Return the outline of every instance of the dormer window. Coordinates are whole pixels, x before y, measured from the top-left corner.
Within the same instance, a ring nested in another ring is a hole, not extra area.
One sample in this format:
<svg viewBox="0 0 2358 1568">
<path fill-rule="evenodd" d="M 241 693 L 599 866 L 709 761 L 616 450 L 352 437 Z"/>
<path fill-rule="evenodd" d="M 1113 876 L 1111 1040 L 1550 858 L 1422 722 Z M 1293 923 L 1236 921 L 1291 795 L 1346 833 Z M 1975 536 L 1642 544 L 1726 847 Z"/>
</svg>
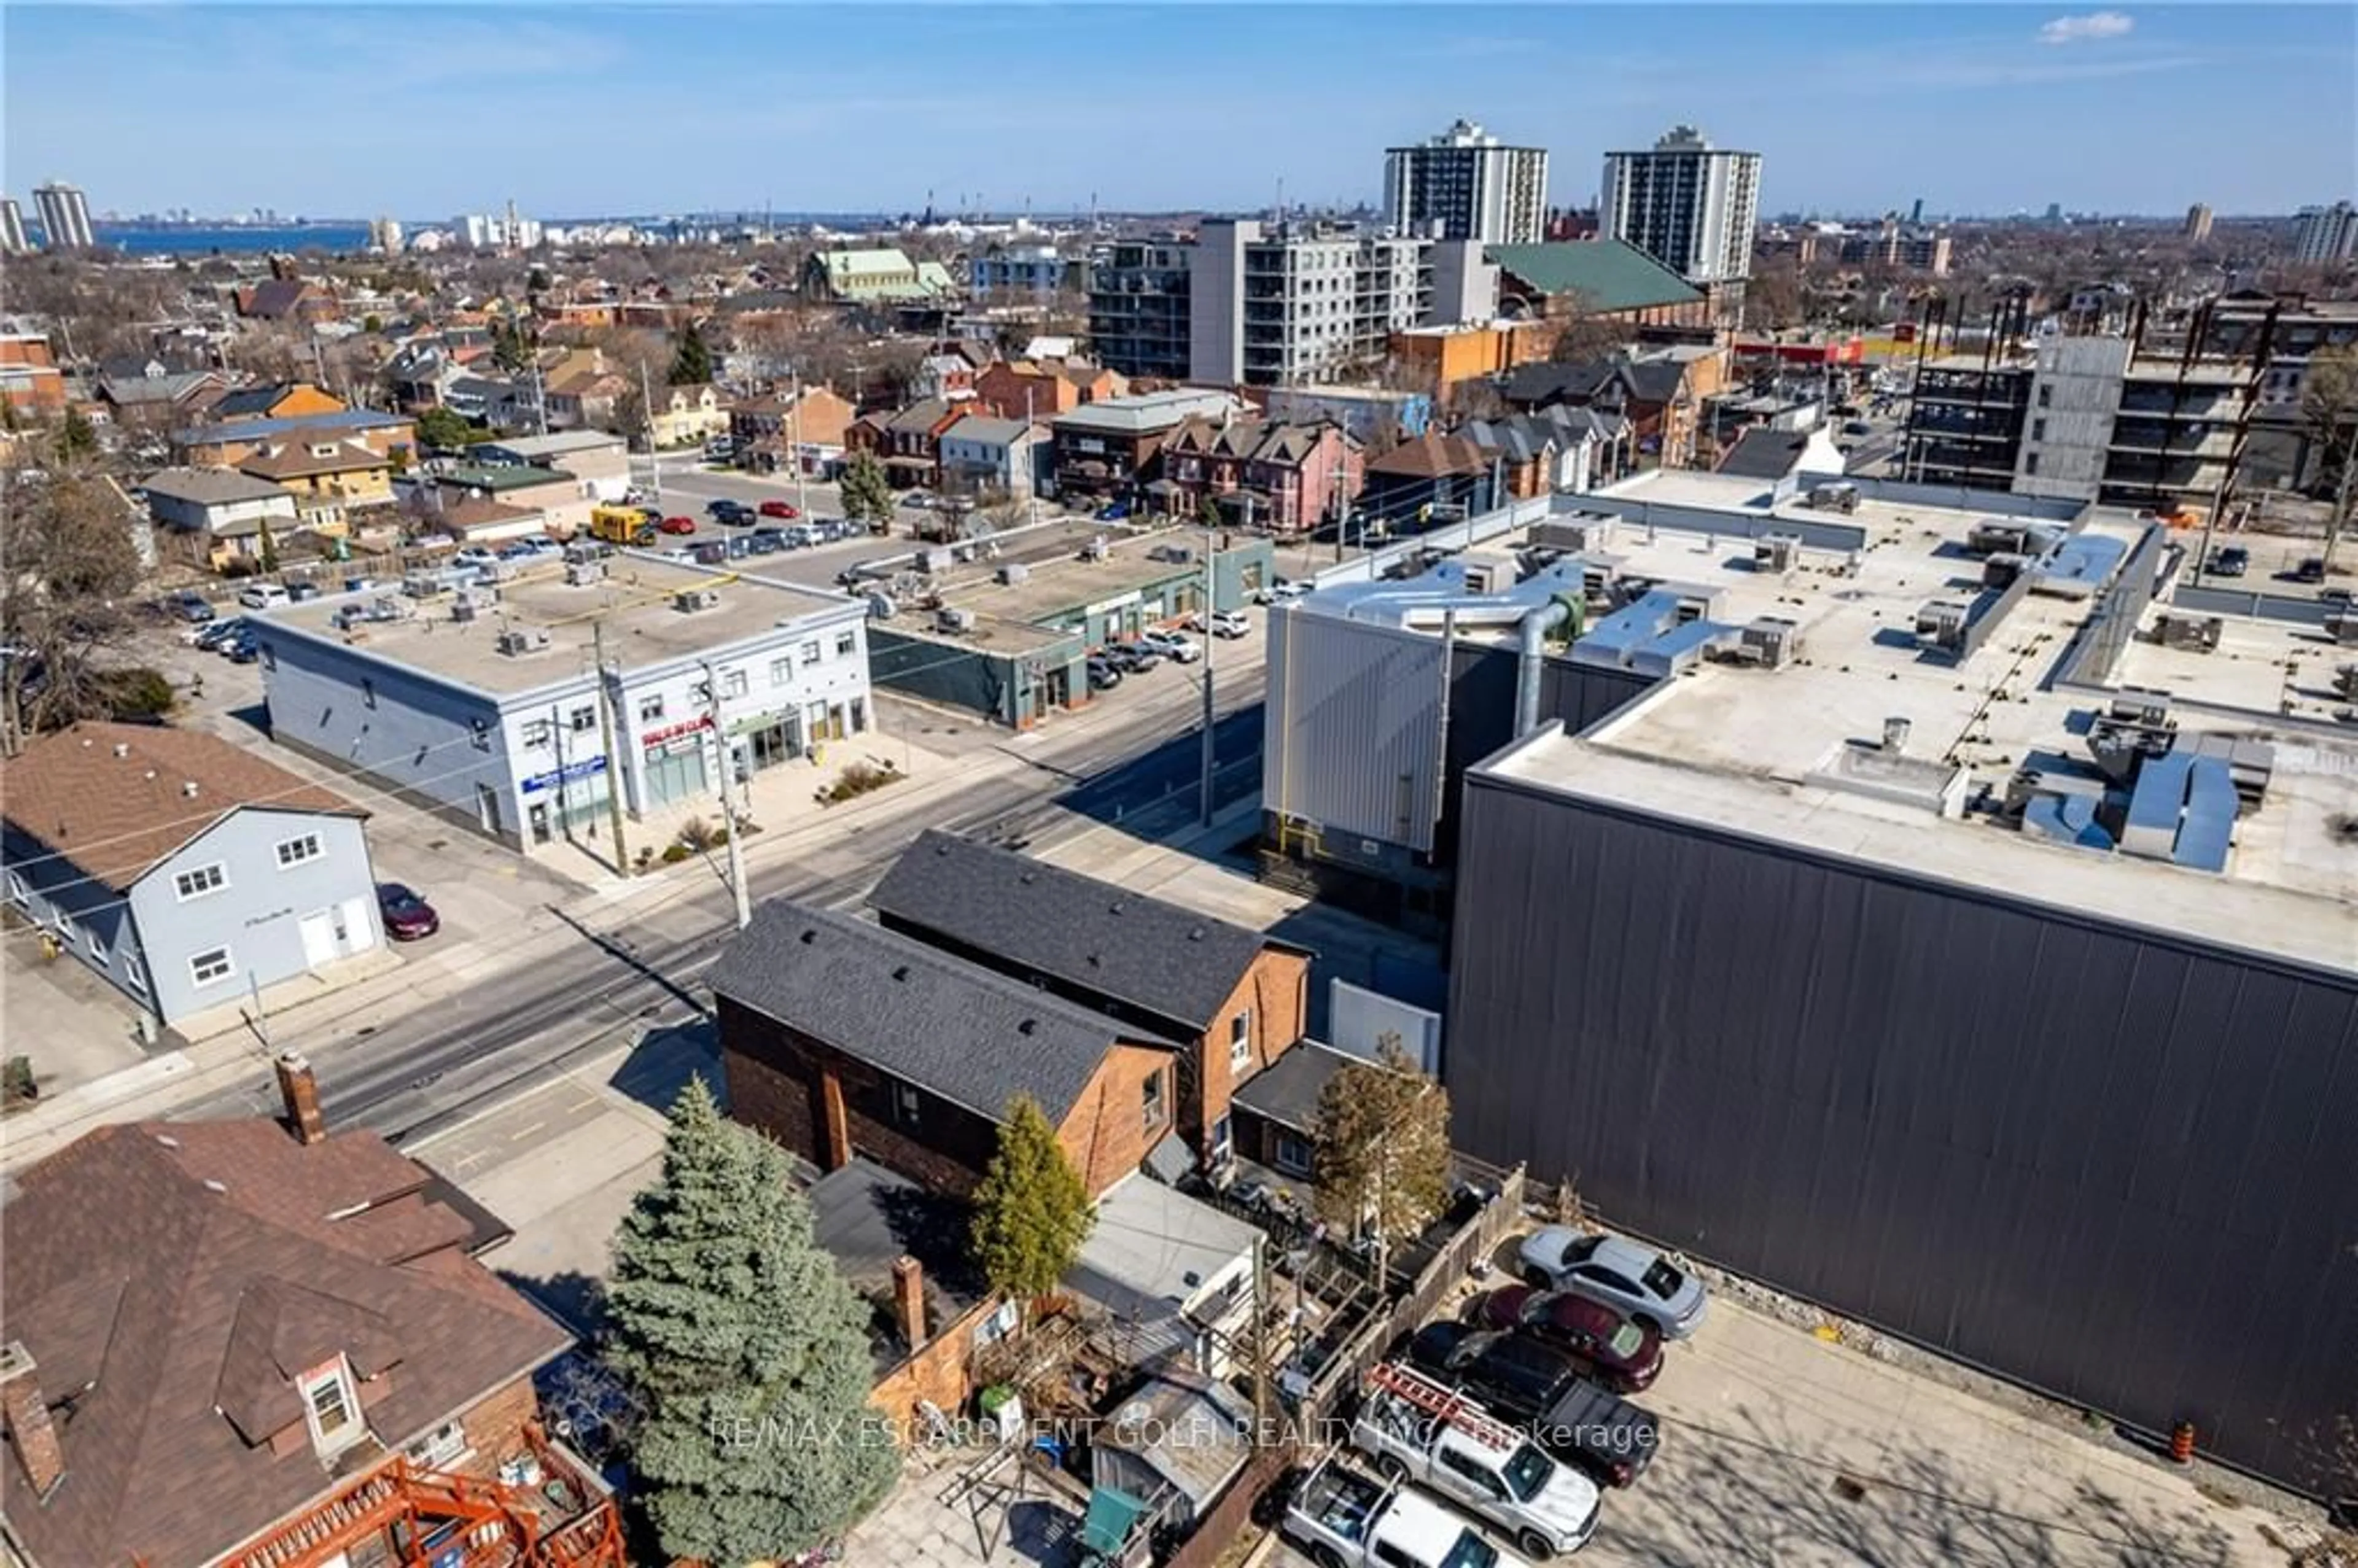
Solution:
<svg viewBox="0 0 2358 1568">
<path fill-rule="evenodd" d="M 366 1427 L 348 1363 L 341 1357 L 305 1375 L 299 1381 L 307 1422 L 316 1451 L 324 1458 L 332 1459 L 366 1436 Z"/>
</svg>

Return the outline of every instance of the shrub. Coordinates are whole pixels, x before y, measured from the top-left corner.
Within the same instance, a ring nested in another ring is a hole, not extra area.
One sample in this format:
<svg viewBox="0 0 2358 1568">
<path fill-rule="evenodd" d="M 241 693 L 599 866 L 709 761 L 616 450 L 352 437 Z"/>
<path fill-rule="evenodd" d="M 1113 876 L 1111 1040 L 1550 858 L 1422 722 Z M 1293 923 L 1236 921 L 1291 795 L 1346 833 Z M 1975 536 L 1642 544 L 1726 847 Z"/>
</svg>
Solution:
<svg viewBox="0 0 2358 1568">
<path fill-rule="evenodd" d="M 702 817 L 690 817 L 682 827 L 678 835 L 678 844 L 691 851 L 699 851 L 709 848 L 723 840 L 716 837 L 716 829 Z"/>
<path fill-rule="evenodd" d="M 12 1109 L 29 1104 L 38 1097 L 38 1087 L 27 1056 L 14 1055 L 6 1058 L 4 1068 L 0 1068 L 0 1103 Z"/>
<path fill-rule="evenodd" d="M 877 789 L 895 781 L 899 774 L 890 767 L 881 768 L 863 762 L 855 762 L 846 768 L 836 782 L 825 794 L 829 803 L 844 802 Z"/>
<path fill-rule="evenodd" d="M 105 676 L 103 688 L 110 717 L 115 720 L 135 722 L 168 715 L 176 702 L 171 683 L 164 674 L 152 668 L 143 667 L 111 672 Z"/>
<path fill-rule="evenodd" d="M 661 856 L 662 861 L 667 865 L 674 865 L 685 860 L 693 853 L 685 844 L 675 842 L 665 848 Z"/>
</svg>

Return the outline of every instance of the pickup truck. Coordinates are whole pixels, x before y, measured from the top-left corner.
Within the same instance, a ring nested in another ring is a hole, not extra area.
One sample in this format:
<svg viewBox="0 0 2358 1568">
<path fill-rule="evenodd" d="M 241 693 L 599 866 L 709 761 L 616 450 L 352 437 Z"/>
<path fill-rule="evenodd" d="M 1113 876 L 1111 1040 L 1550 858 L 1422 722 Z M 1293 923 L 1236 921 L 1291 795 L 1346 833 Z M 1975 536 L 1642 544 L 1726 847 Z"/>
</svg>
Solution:
<svg viewBox="0 0 2358 1568">
<path fill-rule="evenodd" d="M 1377 1373 L 1378 1387 L 1363 1403 L 1352 1428 L 1351 1444 L 1370 1457 L 1379 1472 L 1392 1479 L 1415 1481 L 1511 1537 L 1520 1550 L 1537 1560 L 1575 1552 L 1591 1539 L 1602 1507 L 1598 1487 L 1585 1475 L 1548 1456 L 1518 1429 L 1496 1421 L 1480 1408 L 1402 1368 L 1384 1368 Z"/>
<path fill-rule="evenodd" d="M 1304 1548 L 1321 1568 L 1526 1568 L 1520 1560 L 1504 1553 L 1438 1503 L 1412 1490 L 1379 1480 L 1329 1457 L 1306 1476 L 1290 1502 L 1281 1530 Z"/>
</svg>

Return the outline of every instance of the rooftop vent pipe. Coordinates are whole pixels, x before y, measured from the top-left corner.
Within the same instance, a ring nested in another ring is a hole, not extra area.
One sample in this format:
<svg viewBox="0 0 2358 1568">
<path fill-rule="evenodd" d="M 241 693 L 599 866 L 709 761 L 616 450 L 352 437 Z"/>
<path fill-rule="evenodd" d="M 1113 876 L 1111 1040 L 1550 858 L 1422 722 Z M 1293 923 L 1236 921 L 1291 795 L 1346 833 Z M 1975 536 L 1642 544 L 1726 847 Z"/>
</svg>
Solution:
<svg viewBox="0 0 2358 1568">
<path fill-rule="evenodd" d="M 1520 645 L 1519 679 L 1514 730 L 1516 740 L 1528 735 L 1538 727 L 1544 647 L 1547 634 L 1568 621 L 1572 611 L 1567 601 L 1559 597 L 1533 609 L 1519 622 Z"/>
</svg>

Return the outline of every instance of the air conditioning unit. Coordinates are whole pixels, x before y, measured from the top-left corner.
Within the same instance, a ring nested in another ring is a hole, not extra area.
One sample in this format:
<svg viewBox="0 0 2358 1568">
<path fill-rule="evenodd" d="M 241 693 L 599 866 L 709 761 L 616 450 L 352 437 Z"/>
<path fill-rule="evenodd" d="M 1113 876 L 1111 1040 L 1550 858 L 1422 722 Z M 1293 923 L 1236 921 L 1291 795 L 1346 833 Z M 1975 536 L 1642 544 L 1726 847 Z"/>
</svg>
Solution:
<svg viewBox="0 0 2358 1568">
<path fill-rule="evenodd" d="M 438 596 L 448 590 L 449 585 L 440 575 L 428 573 L 412 573 L 404 577 L 401 583 L 401 594 L 412 599 L 426 599 Z"/>
<path fill-rule="evenodd" d="M 1109 548 L 1107 539 L 1102 535 L 1092 538 L 1083 546 L 1078 557 L 1085 561 L 1100 562 L 1108 558 Z"/>
<path fill-rule="evenodd" d="M 567 566 L 565 580 L 568 585 L 575 587 L 592 586 L 600 583 L 606 576 L 605 566 L 601 561 L 589 559 L 570 561 Z"/>
<path fill-rule="evenodd" d="M 1768 534 L 1756 539 L 1754 548 L 1754 566 L 1756 570 L 1779 576 L 1789 575 L 1798 566 L 1801 541 L 1797 535 Z"/>
<path fill-rule="evenodd" d="M 1799 623 L 1791 619 L 1761 616 L 1743 627 L 1739 644 L 1749 659 L 1760 667 L 1772 669 L 1780 667 L 1800 656 L 1803 645 Z"/>
<path fill-rule="evenodd" d="M 483 608 L 470 595 L 455 599 L 451 605 L 451 618 L 455 622 L 471 623 L 477 620 Z"/>
<path fill-rule="evenodd" d="M 513 629 L 501 633 L 495 646 L 501 654 L 512 656 L 522 656 L 545 651 L 550 646 L 550 635 L 546 630 L 537 628 Z"/>
<path fill-rule="evenodd" d="M 2155 640 L 2164 646 L 2201 653 L 2215 652 L 2223 633 L 2223 619 L 2216 616 L 2200 616 L 2179 612 L 2166 612 L 2156 619 Z"/>
<path fill-rule="evenodd" d="M 1015 585 L 1027 580 L 1030 575 L 1028 566 L 1019 562 L 1010 562 L 1001 566 L 995 574 L 998 581 L 1003 585 Z"/>
<path fill-rule="evenodd" d="M 694 613 L 716 608 L 720 602 L 719 590 L 710 588 L 698 588 L 680 591 L 674 598 L 674 608 L 684 613 Z"/>
<path fill-rule="evenodd" d="M 1846 514 L 1855 513 L 1860 498 L 1858 487 L 1851 483 L 1835 483 L 1816 486 L 1809 492 L 1804 503 L 1813 509 L 1836 511 Z"/>
<path fill-rule="evenodd" d="M 1970 606 L 1955 601 L 1933 601 L 1920 608 L 1912 629 L 1920 645 L 1952 653 L 1962 650 L 1970 619 Z"/>
<path fill-rule="evenodd" d="M 891 595 L 882 592 L 871 592 L 867 597 L 868 613 L 874 620 L 891 620 L 897 612 L 898 607 L 896 601 Z"/>
<path fill-rule="evenodd" d="M 936 625 L 939 630 L 948 633 L 962 633 L 971 630 L 974 621 L 973 613 L 967 610 L 952 607 L 945 607 L 936 611 Z"/>
</svg>

